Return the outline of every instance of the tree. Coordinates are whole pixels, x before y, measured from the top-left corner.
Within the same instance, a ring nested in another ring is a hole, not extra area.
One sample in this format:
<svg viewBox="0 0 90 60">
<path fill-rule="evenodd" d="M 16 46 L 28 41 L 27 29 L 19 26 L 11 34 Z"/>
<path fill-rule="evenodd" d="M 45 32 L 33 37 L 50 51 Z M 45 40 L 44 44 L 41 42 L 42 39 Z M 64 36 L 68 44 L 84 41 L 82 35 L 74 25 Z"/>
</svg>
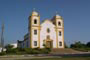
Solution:
<svg viewBox="0 0 90 60">
<path fill-rule="evenodd" d="M 76 43 L 70 45 L 71 48 L 85 48 L 87 46 L 79 41 L 78 42 L 74 42 Z"/>
<path fill-rule="evenodd" d="M 68 46 L 65 42 L 64 44 L 64 47 L 67 48 L 68 48 Z"/>
<path fill-rule="evenodd" d="M 90 47 L 90 42 L 89 42 L 85 45 L 88 47 Z"/>
<path fill-rule="evenodd" d="M 7 54 L 8 53 L 12 52 L 13 47 L 14 46 L 9 44 L 5 46 Z"/>
<path fill-rule="evenodd" d="M 13 47 L 14 46 L 9 44 L 5 46 L 6 49 L 10 49 L 8 48 L 12 49 Z"/>
</svg>

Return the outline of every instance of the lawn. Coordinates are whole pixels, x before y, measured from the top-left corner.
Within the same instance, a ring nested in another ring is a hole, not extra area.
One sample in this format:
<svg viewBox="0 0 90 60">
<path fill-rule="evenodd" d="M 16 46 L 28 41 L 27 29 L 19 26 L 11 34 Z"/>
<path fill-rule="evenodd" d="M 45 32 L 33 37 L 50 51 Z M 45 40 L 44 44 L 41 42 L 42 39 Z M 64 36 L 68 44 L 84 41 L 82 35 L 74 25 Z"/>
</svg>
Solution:
<svg viewBox="0 0 90 60">
<path fill-rule="evenodd" d="M 21 59 L 24 60 L 90 60 L 90 57 L 63 57 L 61 58 L 43 58 L 31 59 Z"/>
</svg>

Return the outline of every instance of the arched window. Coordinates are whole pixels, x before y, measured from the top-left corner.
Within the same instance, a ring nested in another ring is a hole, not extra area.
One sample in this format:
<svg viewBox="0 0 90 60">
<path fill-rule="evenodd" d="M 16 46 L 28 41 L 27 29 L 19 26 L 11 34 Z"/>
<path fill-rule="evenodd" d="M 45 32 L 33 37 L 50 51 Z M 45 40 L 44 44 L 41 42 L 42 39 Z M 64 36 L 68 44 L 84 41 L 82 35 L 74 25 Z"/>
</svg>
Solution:
<svg viewBox="0 0 90 60">
<path fill-rule="evenodd" d="M 48 27 L 47 30 L 48 34 L 50 31 L 50 29 Z"/>
<path fill-rule="evenodd" d="M 37 24 L 37 20 L 35 18 L 34 23 L 35 24 Z"/>
<path fill-rule="evenodd" d="M 58 26 L 61 26 L 61 22 L 58 22 Z"/>
</svg>

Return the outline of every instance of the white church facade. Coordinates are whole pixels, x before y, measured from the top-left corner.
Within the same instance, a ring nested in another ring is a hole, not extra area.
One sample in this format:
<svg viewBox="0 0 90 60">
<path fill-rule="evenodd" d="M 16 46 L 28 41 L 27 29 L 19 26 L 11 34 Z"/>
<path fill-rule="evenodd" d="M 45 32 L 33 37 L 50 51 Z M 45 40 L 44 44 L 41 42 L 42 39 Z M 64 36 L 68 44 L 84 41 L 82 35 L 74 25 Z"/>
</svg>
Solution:
<svg viewBox="0 0 90 60">
<path fill-rule="evenodd" d="M 49 48 L 64 48 L 64 23 L 63 19 L 60 15 L 56 14 L 52 19 L 47 19 L 40 23 L 40 14 L 38 12 L 34 11 L 33 11 L 31 15 L 30 17 L 29 15 L 28 21 L 29 19 L 28 29 L 28 33 L 24 36 L 24 40 L 23 41 L 19 41 L 18 39 L 18 47 L 25 48 L 35 48 L 39 47 L 40 48 L 44 48 L 45 46 Z"/>
</svg>

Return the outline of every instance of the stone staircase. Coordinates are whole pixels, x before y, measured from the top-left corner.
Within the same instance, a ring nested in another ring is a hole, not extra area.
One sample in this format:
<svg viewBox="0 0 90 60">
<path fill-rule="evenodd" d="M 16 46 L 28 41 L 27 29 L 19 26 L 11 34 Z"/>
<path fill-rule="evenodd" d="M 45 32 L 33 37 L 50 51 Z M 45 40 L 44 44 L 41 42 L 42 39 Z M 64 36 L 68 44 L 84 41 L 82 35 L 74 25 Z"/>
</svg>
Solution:
<svg viewBox="0 0 90 60">
<path fill-rule="evenodd" d="M 49 53 L 54 54 L 71 54 L 80 53 L 80 51 L 78 51 L 68 48 L 53 48 L 55 49 L 51 49 L 53 50 Z"/>
</svg>

